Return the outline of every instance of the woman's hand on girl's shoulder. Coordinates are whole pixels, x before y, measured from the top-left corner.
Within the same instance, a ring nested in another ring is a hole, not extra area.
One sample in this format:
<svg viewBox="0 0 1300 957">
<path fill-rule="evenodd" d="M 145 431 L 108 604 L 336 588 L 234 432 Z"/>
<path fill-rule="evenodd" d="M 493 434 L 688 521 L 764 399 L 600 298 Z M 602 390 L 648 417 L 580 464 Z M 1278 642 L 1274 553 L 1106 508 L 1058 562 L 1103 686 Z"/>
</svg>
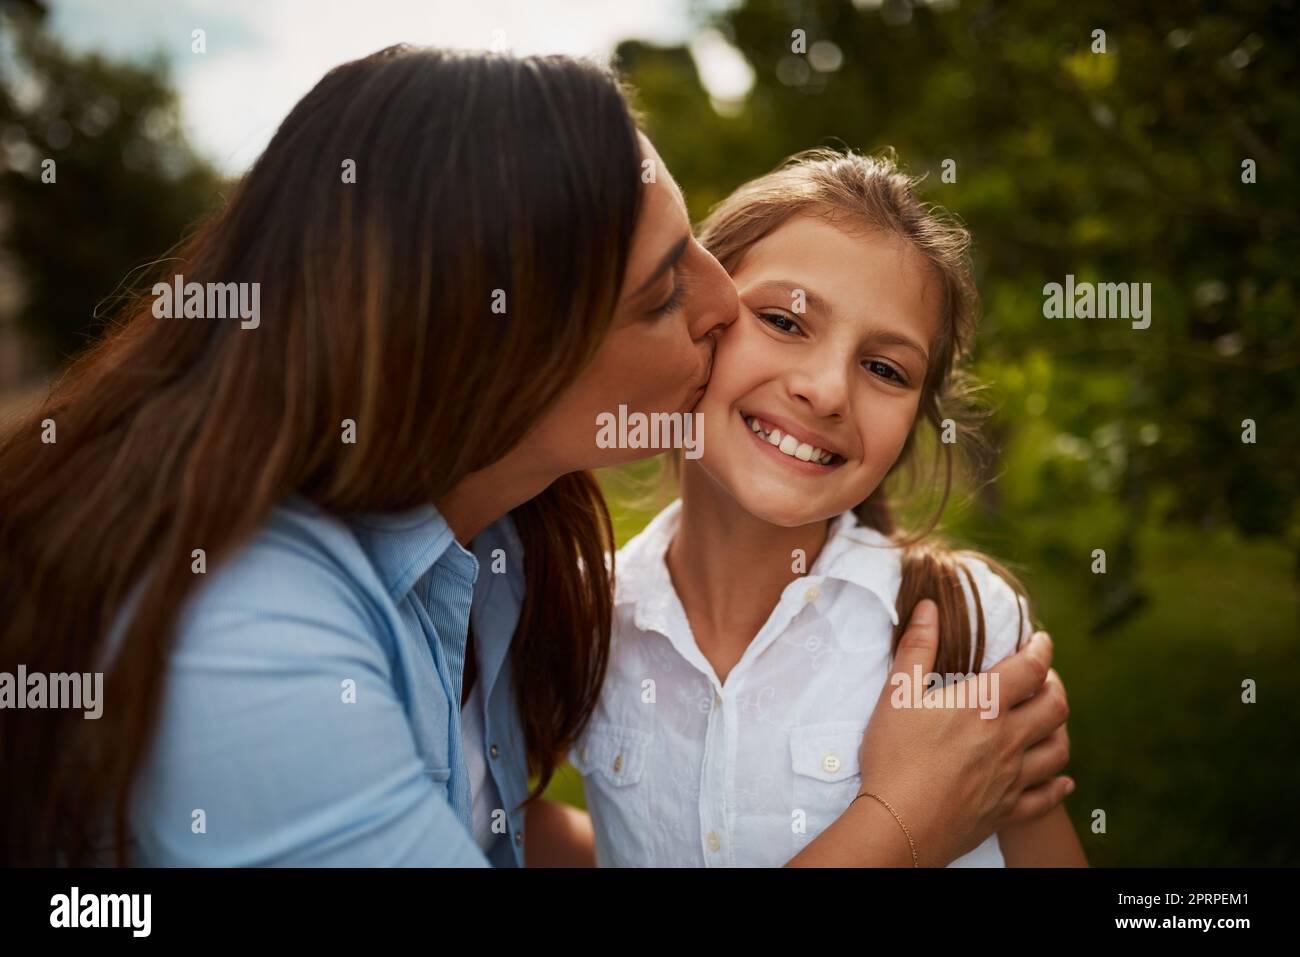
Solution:
<svg viewBox="0 0 1300 957">
<path fill-rule="evenodd" d="M 919 708 L 913 695 L 896 693 L 916 676 L 932 672 L 938 647 L 937 608 L 928 600 L 919 603 L 898 646 L 890 681 L 882 691 L 864 735 L 860 756 L 862 792 L 871 794 L 870 803 L 888 802 L 892 820 L 923 866 L 943 866 L 971 850 L 1002 828 L 1037 818 L 1061 804 L 1074 783 L 1058 773 L 1068 764 L 1067 705 L 1063 686 L 1051 667 L 1052 648 L 1049 636 L 1037 633 L 1025 648 L 995 665 L 996 717 L 986 717 L 983 708 L 943 706 L 940 688 L 922 695 Z M 850 816 L 848 812 L 809 845 L 793 863 L 871 866 L 897 863 L 897 856 L 875 858 L 881 835 L 859 842 L 861 860 L 847 858 L 841 840 Z M 865 816 L 852 807 L 853 820 L 882 827 L 881 815 Z M 828 837 L 833 837 L 841 850 L 834 850 Z M 972 689 L 968 700 L 980 700 Z"/>
</svg>

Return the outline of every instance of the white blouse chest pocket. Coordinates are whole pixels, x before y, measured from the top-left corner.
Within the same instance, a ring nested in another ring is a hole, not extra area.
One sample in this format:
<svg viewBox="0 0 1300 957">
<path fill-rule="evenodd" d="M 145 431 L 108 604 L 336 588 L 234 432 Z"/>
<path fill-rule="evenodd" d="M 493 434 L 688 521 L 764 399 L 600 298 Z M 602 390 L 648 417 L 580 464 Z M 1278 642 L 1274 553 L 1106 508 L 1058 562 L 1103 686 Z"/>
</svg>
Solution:
<svg viewBox="0 0 1300 957">
<path fill-rule="evenodd" d="M 646 770 L 653 738 L 650 732 L 601 720 L 592 720 L 568 755 L 569 760 L 583 777 L 587 805 L 596 830 L 598 855 L 603 866 L 618 865 L 645 860 L 651 838 L 649 788 Z"/>
<path fill-rule="evenodd" d="M 790 734 L 791 767 L 793 780 L 791 821 L 796 845 L 801 846 L 816 836 L 842 814 L 856 796 L 860 787 L 859 751 L 866 725 L 858 722 L 826 722 L 794 726 Z"/>
<path fill-rule="evenodd" d="M 583 776 L 598 775 L 611 785 L 617 787 L 629 786 L 639 782 L 644 772 L 652 735 L 645 731 L 594 719 L 580 737 L 577 744 L 570 752 L 569 759 Z"/>
</svg>

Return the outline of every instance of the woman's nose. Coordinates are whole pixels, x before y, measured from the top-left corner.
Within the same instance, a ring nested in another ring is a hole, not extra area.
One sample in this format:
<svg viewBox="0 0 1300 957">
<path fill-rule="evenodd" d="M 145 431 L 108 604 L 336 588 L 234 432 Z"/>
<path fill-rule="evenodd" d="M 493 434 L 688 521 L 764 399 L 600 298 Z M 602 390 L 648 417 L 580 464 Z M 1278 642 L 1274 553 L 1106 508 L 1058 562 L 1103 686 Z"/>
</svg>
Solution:
<svg viewBox="0 0 1300 957">
<path fill-rule="evenodd" d="M 694 339 L 699 340 L 707 336 L 715 336 L 725 330 L 738 316 L 739 308 L 737 292 L 733 282 L 719 262 L 706 249 L 700 248 L 703 259 L 700 296 L 701 307 L 693 318 L 691 334 Z"/>
</svg>

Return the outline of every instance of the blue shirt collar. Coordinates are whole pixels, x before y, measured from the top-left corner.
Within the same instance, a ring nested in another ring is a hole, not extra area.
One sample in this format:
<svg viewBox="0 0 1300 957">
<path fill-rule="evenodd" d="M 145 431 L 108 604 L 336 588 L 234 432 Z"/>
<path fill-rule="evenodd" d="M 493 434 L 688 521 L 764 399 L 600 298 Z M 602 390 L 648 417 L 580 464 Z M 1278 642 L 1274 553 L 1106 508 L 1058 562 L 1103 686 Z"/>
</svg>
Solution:
<svg viewBox="0 0 1300 957">
<path fill-rule="evenodd" d="M 438 509 L 430 503 L 405 512 L 365 514 L 348 523 L 374 566 L 392 601 L 399 603 L 427 571 L 447 555 L 446 567 L 474 591 L 472 618 L 480 643 L 480 677 L 489 695 L 505 661 L 520 616 L 524 595 L 523 545 L 510 514 L 506 514 L 481 531 L 472 542 L 472 553 L 461 546 Z"/>
<path fill-rule="evenodd" d="M 455 540 L 454 533 L 435 506 L 428 504 L 404 512 L 370 513 L 349 519 L 348 524 L 371 561 L 390 597 L 395 603 L 400 601 L 414 585 L 449 549 L 453 549 L 469 560 L 465 576 L 471 585 L 475 577 L 474 559 Z M 462 561 L 452 563 L 453 567 L 467 565 Z"/>
</svg>

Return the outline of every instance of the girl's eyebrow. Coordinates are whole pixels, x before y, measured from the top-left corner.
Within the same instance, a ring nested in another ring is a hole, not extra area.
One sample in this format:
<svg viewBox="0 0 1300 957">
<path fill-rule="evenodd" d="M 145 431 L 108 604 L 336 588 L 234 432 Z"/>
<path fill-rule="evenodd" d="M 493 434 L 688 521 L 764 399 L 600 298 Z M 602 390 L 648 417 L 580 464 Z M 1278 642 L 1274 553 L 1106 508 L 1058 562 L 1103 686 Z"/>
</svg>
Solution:
<svg viewBox="0 0 1300 957">
<path fill-rule="evenodd" d="M 814 311 L 830 319 L 833 311 L 828 301 L 803 285 L 787 280 L 768 280 L 751 286 L 751 292 L 763 295 L 777 295 L 793 301 L 796 291 L 803 293 L 807 311 Z M 878 343 L 896 345 L 913 350 L 928 364 L 928 352 L 916 339 L 901 332 L 885 329 L 873 329 L 869 336 Z"/>
<path fill-rule="evenodd" d="M 915 351 L 928 366 L 928 353 L 915 339 L 904 334 L 888 330 L 878 330 L 871 333 L 871 338 L 880 343 L 897 345 Z"/>
<path fill-rule="evenodd" d="M 751 290 L 758 294 L 779 295 L 791 301 L 792 307 L 796 292 L 802 292 L 805 304 L 810 310 L 824 314 L 829 318 L 832 312 L 829 302 L 805 286 L 786 280 L 769 280 L 755 284 Z"/>
</svg>

